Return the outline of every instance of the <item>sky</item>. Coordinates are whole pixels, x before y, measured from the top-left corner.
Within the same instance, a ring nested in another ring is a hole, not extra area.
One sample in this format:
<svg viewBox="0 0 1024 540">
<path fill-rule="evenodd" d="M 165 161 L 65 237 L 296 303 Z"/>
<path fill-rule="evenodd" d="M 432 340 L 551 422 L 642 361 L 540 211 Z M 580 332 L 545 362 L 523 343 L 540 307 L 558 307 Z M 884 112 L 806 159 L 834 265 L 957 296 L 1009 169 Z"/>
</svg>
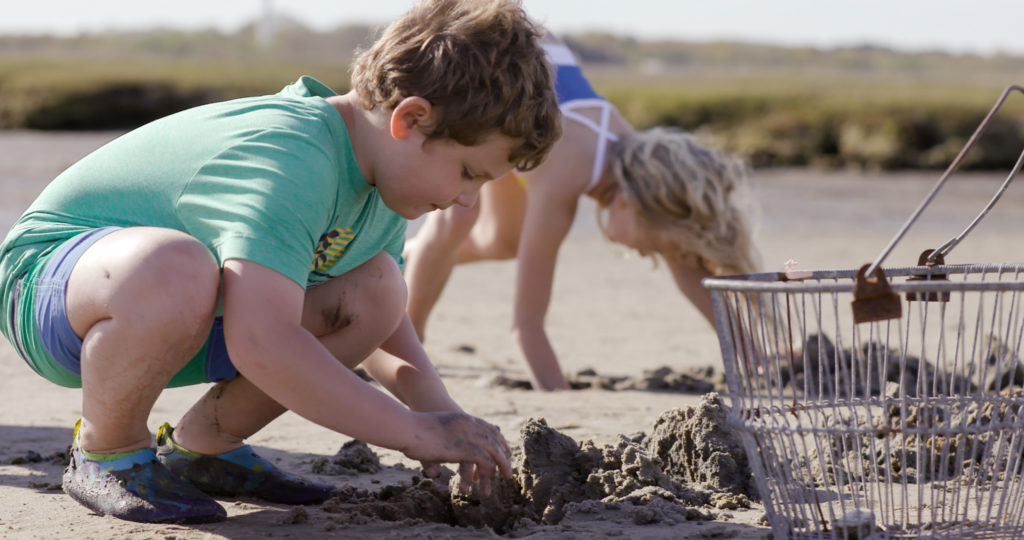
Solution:
<svg viewBox="0 0 1024 540">
<path fill-rule="evenodd" d="M 870 44 L 908 51 L 937 50 L 960 53 L 1024 55 L 1024 0 L 522 0 L 528 12 L 557 33 L 601 30 L 647 39 L 665 38 L 689 41 L 733 40 L 791 46 L 827 47 Z M 275 12 L 288 14 L 315 29 L 326 30 L 341 24 L 360 23 L 385 24 L 411 6 L 413 0 L 178 0 L 167 2 L 111 0 L 0 0 L 0 34 L 52 34 L 66 35 L 115 29 L 144 29 L 158 26 L 191 29 L 215 27 L 230 32 L 255 19 L 269 2 Z"/>
</svg>

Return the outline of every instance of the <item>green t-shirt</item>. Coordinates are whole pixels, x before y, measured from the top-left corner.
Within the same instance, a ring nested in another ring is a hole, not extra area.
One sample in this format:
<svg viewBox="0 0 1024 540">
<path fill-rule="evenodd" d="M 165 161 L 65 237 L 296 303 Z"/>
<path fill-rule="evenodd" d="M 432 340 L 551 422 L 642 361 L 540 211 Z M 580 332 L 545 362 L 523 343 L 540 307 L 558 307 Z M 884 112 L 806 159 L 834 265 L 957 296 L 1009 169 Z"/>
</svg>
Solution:
<svg viewBox="0 0 1024 540">
<path fill-rule="evenodd" d="M 401 263 L 407 221 L 384 205 L 377 191 L 360 173 L 342 116 L 324 98 L 337 94 L 313 78 L 303 77 L 274 95 L 240 99 L 198 107 L 160 119 L 117 138 L 76 163 L 50 183 L 10 231 L 0 248 L 0 291 L 6 315 L 13 283 L 36 261 L 70 237 L 100 226 L 154 226 L 181 230 L 204 242 L 221 264 L 232 257 L 257 262 L 280 273 L 306 288 L 350 271 L 384 249 Z M 7 316 L 1 316 L 0 328 L 9 335 Z"/>
</svg>

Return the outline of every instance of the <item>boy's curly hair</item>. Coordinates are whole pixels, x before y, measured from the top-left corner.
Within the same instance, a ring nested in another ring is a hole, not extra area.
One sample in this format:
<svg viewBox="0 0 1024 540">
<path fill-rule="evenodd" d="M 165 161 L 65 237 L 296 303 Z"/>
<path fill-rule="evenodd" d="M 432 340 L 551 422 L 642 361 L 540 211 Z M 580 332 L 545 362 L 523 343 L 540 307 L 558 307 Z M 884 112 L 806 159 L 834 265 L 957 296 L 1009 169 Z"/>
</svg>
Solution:
<svg viewBox="0 0 1024 540">
<path fill-rule="evenodd" d="M 560 135 L 560 114 L 550 72 L 538 40 L 541 31 L 530 21 L 518 0 L 419 0 L 410 11 L 389 25 L 370 48 L 357 54 L 352 70 L 352 85 L 366 109 L 392 110 L 406 97 L 417 96 L 427 99 L 438 112 L 427 136 L 431 139 L 448 138 L 467 147 L 482 142 L 482 138 L 496 131 L 516 141 L 508 160 L 520 170 L 527 171 L 538 166 Z"/>
<path fill-rule="evenodd" d="M 611 167 L 619 189 L 644 226 L 662 233 L 676 249 L 675 253 L 660 253 L 664 256 L 679 257 L 714 274 L 754 273 L 760 270 L 760 255 L 753 241 L 754 225 L 759 213 L 751 192 L 746 166 L 736 158 L 701 144 L 695 136 L 682 130 L 667 128 L 655 128 L 633 134 L 618 143 L 610 156 Z"/>
</svg>

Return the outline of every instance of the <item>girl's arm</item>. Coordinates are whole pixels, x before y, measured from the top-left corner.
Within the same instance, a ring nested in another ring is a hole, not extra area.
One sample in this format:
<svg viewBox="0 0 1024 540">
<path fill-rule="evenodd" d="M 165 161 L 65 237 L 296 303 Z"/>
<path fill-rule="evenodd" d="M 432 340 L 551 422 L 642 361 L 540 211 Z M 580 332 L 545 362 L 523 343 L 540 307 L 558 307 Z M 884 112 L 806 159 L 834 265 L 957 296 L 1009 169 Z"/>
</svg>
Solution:
<svg viewBox="0 0 1024 540">
<path fill-rule="evenodd" d="M 589 173 L 590 155 L 580 149 L 581 139 L 573 134 L 575 126 L 563 124 L 563 137 L 555 146 L 547 161 L 535 170 L 524 176 L 527 182 L 527 204 L 517 257 L 518 261 L 515 298 L 513 333 L 530 368 L 535 388 L 542 390 L 556 390 L 569 388 L 544 327 L 546 314 L 550 303 L 558 251 L 573 224 L 578 200 L 588 180 L 581 172 Z"/>
<path fill-rule="evenodd" d="M 555 274 L 555 263 L 558 257 L 558 250 L 569 231 L 575 212 L 575 199 L 560 202 L 543 196 L 543 190 L 530 187 L 527 191 L 526 215 L 522 228 L 522 237 L 519 242 L 518 266 L 516 276 L 515 307 L 513 333 L 526 360 L 536 388 L 544 390 L 568 389 L 568 384 L 558 365 L 558 360 L 544 327 L 544 321 L 548 311 Z"/>
<path fill-rule="evenodd" d="M 527 192 L 528 202 L 518 254 L 513 333 L 530 368 L 535 388 L 543 390 L 569 389 L 545 330 L 545 319 L 550 301 L 558 251 L 573 222 L 576 205 L 576 199 L 558 201 L 544 194 L 546 190 L 530 187 Z"/>
<path fill-rule="evenodd" d="M 683 294 L 701 313 L 710 324 L 714 326 L 713 310 L 710 292 L 702 286 L 701 280 L 713 275 L 702 266 L 695 266 L 679 258 L 672 257 L 664 259 L 669 268 L 676 285 Z"/>
</svg>

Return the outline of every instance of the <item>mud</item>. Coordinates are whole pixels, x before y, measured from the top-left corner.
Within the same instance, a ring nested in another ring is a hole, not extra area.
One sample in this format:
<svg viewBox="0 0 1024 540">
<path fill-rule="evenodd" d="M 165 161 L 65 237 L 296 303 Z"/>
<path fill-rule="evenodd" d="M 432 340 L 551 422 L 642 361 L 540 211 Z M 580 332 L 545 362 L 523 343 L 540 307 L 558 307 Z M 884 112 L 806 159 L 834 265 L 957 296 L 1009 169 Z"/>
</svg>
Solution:
<svg viewBox="0 0 1024 540">
<path fill-rule="evenodd" d="M 379 457 L 372 451 L 366 443 L 358 440 L 350 440 L 344 444 L 334 457 L 322 457 L 315 459 L 312 465 L 312 472 L 327 475 L 354 475 L 362 473 L 375 473 L 381 470 Z"/>
<path fill-rule="evenodd" d="M 630 390 L 657 391 L 702 394 L 712 392 L 724 392 L 726 388 L 724 375 L 710 366 L 698 367 L 682 370 L 676 370 L 667 366 L 651 370 L 644 370 L 639 377 L 602 374 L 589 367 L 569 375 L 567 379 L 572 390 L 600 389 L 613 391 Z M 531 380 L 498 375 L 487 381 L 488 386 L 515 389 L 529 390 L 533 388 Z"/>
<path fill-rule="evenodd" d="M 658 418 L 646 443 L 647 448 L 664 463 L 666 472 L 683 481 L 705 485 L 717 490 L 743 495 L 750 495 L 753 484 L 746 454 L 736 430 L 727 425 L 727 409 L 718 394 L 706 394 L 697 406 L 667 411 Z"/>
<path fill-rule="evenodd" d="M 954 373 L 941 373 L 928 361 L 909 354 L 901 361 L 901 352 L 876 342 L 863 343 L 856 357 L 863 359 L 878 359 L 887 357 L 894 360 L 887 362 L 884 377 L 885 389 L 881 388 L 882 382 L 873 377 L 868 385 L 858 380 L 852 390 L 854 396 L 878 396 L 883 390 L 892 395 L 898 395 L 899 389 L 908 397 L 917 397 L 925 389 L 933 396 L 939 388 L 952 388 L 960 392 L 974 393 L 980 391 L 997 392 L 1012 386 L 1024 387 L 1024 364 L 1013 349 L 996 336 L 987 335 L 983 346 L 986 353 L 984 365 L 974 366 L 972 378 Z M 848 396 L 852 393 L 844 384 L 835 389 L 836 366 L 850 366 L 854 356 L 854 350 L 836 347 L 828 336 L 814 334 L 805 339 L 802 353 L 785 362 L 781 373 L 786 386 L 810 397 Z M 840 372 L 841 379 L 848 376 Z"/>
<path fill-rule="evenodd" d="M 421 479 L 415 476 L 409 484 L 390 485 L 376 491 L 355 488 L 348 486 L 340 488 L 337 495 L 321 504 L 321 510 L 333 515 L 332 522 L 339 524 L 363 524 L 372 520 L 395 521 L 423 521 L 457 525 L 450 500 L 450 496 L 445 480 L 451 475 L 450 471 L 440 480 Z"/>
<path fill-rule="evenodd" d="M 851 395 L 851 389 L 845 384 L 836 385 L 836 366 L 850 366 L 854 352 L 850 349 L 837 348 L 828 336 L 815 334 L 808 337 L 804 342 L 802 355 L 798 354 L 788 362 L 784 361 L 784 368 L 781 373 L 787 387 L 803 394 L 808 398 L 839 396 L 843 397 Z M 884 380 L 901 386 L 905 394 L 910 397 L 916 396 L 919 385 L 928 386 L 933 379 L 935 370 L 929 363 L 908 354 L 902 367 L 899 361 L 887 362 L 888 369 L 884 376 Z M 886 354 L 891 358 L 899 358 L 898 351 L 885 349 L 884 345 L 869 342 L 864 344 L 859 352 L 860 358 L 878 358 Z M 872 378 L 867 384 L 858 380 L 852 389 L 853 396 L 878 395 L 882 389 L 878 378 Z M 845 373 L 841 373 L 840 378 L 849 377 Z"/>
<path fill-rule="evenodd" d="M 459 523 L 486 525 L 500 534 L 538 524 L 549 525 L 559 524 L 568 514 L 591 512 L 594 505 L 623 509 L 641 517 L 642 523 L 713 519 L 713 515 L 698 508 L 710 502 L 710 494 L 698 486 L 688 485 L 673 478 L 662 470 L 660 461 L 635 440 L 622 436 L 616 444 L 599 447 L 590 441 L 580 443 L 548 426 L 543 419 L 529 421 L 522 430 L 522 445 L 518 447 L 513 460 L 515 476 L 510 480 L 501 480 L 489 498 L 482 498 L 475 491 L 463 496 L 456 492 L 457 478 L 451 480 L 453 508 Z M 646 509 L 636 508 L 655 505 Z"/>
<path fill-rule="evenodd" d="M 491 495 L 483 498 L 476 488 L 465 494 L 458 493 L 459 478 L 447 468 L 439 479 L 426 479 L 416 475 L 407 483 L 386 486 L 378 491 L 345 487 L 321 506 L 335 524 L 366 523 L 370 520 L 435 522 L 462 527 L 487 528 L 500 535 L 522 536 L 537 526 L 559 524 L 568 516 L 613 509 L 623 512 L 636 524 L 665 523 L 715 519 L 714 509 L 749 508 L 750 474 L 740 448 L 725 425 L 724 406 L 716 393 L 706 396 L 698 407 L 668 411 L 657 421 L 650 436 L 643 433 L 630 437 L 620 435 L 616 443 L 600 446 L 590 441 L 580 443 L 547 425 L 545 419 L 532 419 L 523 426 L 513 457 L 513 478 L 495 480 Z M 368 459 L 359 456 L 371 451 L 362 443 L 353 443 L 329 461 L 331 467 L 343 462 L 346 470 L 354 470 Z M 358 456 L 355 464 L 338 457 L 344 454 Z M 323 470 L 330 466 L 318 460 L 315 466 Z"/>
<path fill-rule="evenodd" d="M 44 462 L 52 464 L 64 466 L 68 464 L 69 459 L 69 455 L 68 451 L 58 452 L 44 456 L 33 450 L 27 450 L 24 455 L 12 457 L 8 462 L 9 464 L 16 465 L 31 463 L 40 463 Z"/>
<path fill-rule="evenodd" d="M 822 411 L 821 424 L 832 428 L 806 454 L 790 464 L 794 481 L 809 487 L 836 484 L 872 475 L 912 484 L 948 480 L 966 471 L 1010 471 L 1020 467 L 1020 456 L 990 455 L 994 444 L 1011 449 L 1021 447 L 1006 443 L 1020 422 L 1024 391 L 1024 365 L 1014 350 L 997 337 L 989 334 L 980 344 L 979 365 L 966 365 L 953 370 L 941 370 L 927 360 L 910 355 L 901 359 L 901 352 L 870 341 L 856 351 L 835 346 L 826 335 L 811 335 L 794 362 L 785 362 L 779 373 L 790 378 L 786 387 L 796 395 L 840 403 L 852 398 L 870 397 L 884 404 L 877 414 L 868 415 L 861 406 Z M 885 366 L 882 377 L 856 377 L 850 385 L 849 366 L 868 363 L 872 366 Z"/>
<path fill-rule="evenodd" d="M 983 471 L 995 471 L 996 476 L 1008 472 L 1019 474 L 1024 458 L 1024 449 L 1011 438 L 1020 424 L 1024 410 L 1024 390 L 1009 387 L 998 394 L 998 401 L 981 403 L 962 400 L 934 401 L 929 404 L 910 403 L 890 406 L 886 414 L 866 417 L 862 411 L 829 413 L 823 419 L 823 424 L 832 427 L 831 432 L 821 435 L 805 456 L 799 457 L 790 464 L 794 482 L 810 487 L 848 483 L 851 478 L 880 477 L 910 484 L 949 480 L 964 473 L 979 474 Z M 886 397 L 894 401 L 899 390 L 897 384 L 888 382 Z M 984 482 L 992 479 L 981 475 Z"/>
<path fill-rule="evenodd" d="M 301 505 L 296 507 L 293 507 L 288 511 L 285 514 L 280 520 L 280 524 L 285 525 L 296 525 L 308 522 L 309 520 L 309 514 L 307 509 Z"/>
</svg>

